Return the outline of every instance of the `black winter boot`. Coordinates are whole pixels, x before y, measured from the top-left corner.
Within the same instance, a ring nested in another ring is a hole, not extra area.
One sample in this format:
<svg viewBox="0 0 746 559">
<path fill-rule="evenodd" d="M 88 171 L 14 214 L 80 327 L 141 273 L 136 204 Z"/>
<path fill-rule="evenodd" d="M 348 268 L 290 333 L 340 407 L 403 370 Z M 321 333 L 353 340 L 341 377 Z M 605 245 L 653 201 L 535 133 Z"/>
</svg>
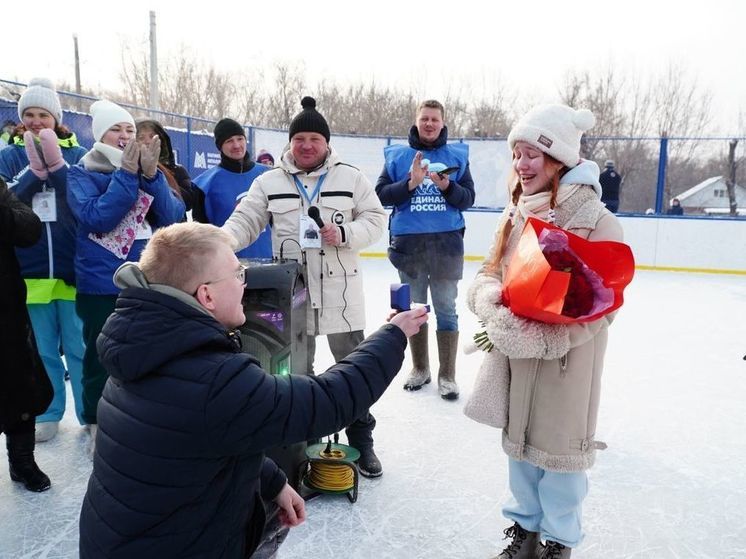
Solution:
<svg viewBox="0 0 746 559">
<path fill-rule="evenodd" d="M 374 478 L 382 476 L 382 466 L 380 461 L 374 451 L 373 446 L 360 449 L 360 457 L 357 461 L 358 470 L 362 476 L 369 478 Z"/>
<path fill-rule="evenodd" d="M 40 470 L 36 463 L 34 458 L 35 438 L 35 434 L 32 430 L 31 432 L 18 434 L 6 434 L 6 444 L 8 455 L 10 476 L 13 481 L 22 482 L 29 491 L 40 492 L 46 491 L 52 486 L 49 477 Z"/>
<path fill-rule="evenodd" d="M 541 554 L 539 555 L 539 559 L 569 559 L 571 556 L 572 549 L 557 542 L 547 540 L 546 544 L 542 545 Z"/>
<path fill-rule="evenodd" d="M 539 559 L 538 551 L 538 547 L 540 543 L 538 532 L 530 532 L 522 528 L 518 523 L 514 523 L 514 525 L 504 530 L 505 539 L 510 538 L 513 540 L 500 554 L 492 559 Z"/>
</svg>

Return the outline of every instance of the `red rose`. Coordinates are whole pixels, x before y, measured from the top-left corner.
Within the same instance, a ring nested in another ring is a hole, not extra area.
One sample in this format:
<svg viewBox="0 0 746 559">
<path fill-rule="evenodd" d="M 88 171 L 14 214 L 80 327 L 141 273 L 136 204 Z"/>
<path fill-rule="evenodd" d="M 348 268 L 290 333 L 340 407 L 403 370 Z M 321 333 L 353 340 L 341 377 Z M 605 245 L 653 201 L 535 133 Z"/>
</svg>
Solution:
<svg viewBox="0 0 746 559">
<path fill-rule="evenodd" d="M 566 250 L 547 250 L 542 253 L 553 270 L 561 271 L 570 273 L 570 279 L 561 314 L 573 318 L 587 315 L 592 311 L 594 300 L 594 290 L 584 271 L 585 266 L 574 254 Z"/>
</svg>

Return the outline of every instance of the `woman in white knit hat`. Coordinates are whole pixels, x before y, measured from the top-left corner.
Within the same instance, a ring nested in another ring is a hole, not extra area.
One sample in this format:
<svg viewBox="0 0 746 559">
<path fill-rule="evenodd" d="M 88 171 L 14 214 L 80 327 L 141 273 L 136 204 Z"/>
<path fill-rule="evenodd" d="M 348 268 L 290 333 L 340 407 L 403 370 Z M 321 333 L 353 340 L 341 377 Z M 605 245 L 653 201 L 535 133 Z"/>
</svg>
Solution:
<svg viewBox="0 0 746 559">
<path fill-rule="evenodd" d="M 120 265 L 128 261 L 138 261 L 141 252 L 154 230 L 183 220 L 185 212 L 184 203 L 169 186 L 162 172 L 157 168 L 160 151 L 160 139 L 155 139 L 148 146 L 135 141 L 135 122 L 130 113 L 118 105 L 105 99 L 91 105 L 94 146 L 69 173 L 68 201 L 79 222 L 77 236 L 75 264 L 78 285 L 77 311 L 83 322 L 83 334 L 87 346 L 83 362 L 83 420 L 89 425 L 92 437 L 95 442 L 96 408 L 108 376 L 97 358 L 96 340 L 106 319 L 113 310 L 119 290 L 113 283 L 113 274 Z"/>
<path fill-rule="evenodd" d="M 622 240 L 622 227 L 600 200 L 599 170 L 595 162 L 582 160 L 579 155 L 581 134 L 593 126 L 595 120 L 591 112 L 562 105 L 542 105 L 534 108 L 521 118 L 509 134 L 508 142 L 512 152 L 513 175 L 509 195 L 510 203 L 500 220 L 494 245 L 468 293 L 468 307 L 485 323 L 488 336 L 494 345 L 491 362 L 508 369 L 510 384 L 502 438 L 504 451 L 509 455 L 509 481 L 512 498 L 503 509 L 503 515 L 514 524 L 505 530 L 506 538 L 513 538 L 498 558 L 567 558 L 582 539 L 581 504 L 587 493 L 586 469 L 593 464 L 596 450 L 606 446 L 595 438 L 601 374 L 611 314 L 591 323 L 565 325 L 547 324 L 514 315 L 501 301 L 502 278 L 528 216 L 544 220 L 590 240 Z M 484 408 L 495 408 L 495 401 L 482 401 Z"/>
<path fill-rule="evenodd" d="M 15 130 L 8 146 L 0 151 L 0 174 L 18 198 L 34 210 L 44 224 L 42 236 L 34 246 L 16 251 L 27 286 L 27 304 L 40 355 L 54 390 L 54 397 L 46 412 L 36 418 L 36 442 L 46 441 L 55 436 L 66 407 L 65 373 L 69 373 L 78 421 L 82 424 L 82 391 L 81 380 L 83 352 L 82 324 L 75 311 L 76 285 L 74 262 L 76 221 L 67 203 L 67 179 L 69 166 L 75 165 L 87 151 L 78 144 L 76 136 L 62 124 L 63 115 L 59 98 L 51 81 L 43 78 L 33 78 L 18 101 L 18 113 L 21 123 Z M 60 347 L 64 350 L 65 360 L 60 357 Z"/>
</svg>

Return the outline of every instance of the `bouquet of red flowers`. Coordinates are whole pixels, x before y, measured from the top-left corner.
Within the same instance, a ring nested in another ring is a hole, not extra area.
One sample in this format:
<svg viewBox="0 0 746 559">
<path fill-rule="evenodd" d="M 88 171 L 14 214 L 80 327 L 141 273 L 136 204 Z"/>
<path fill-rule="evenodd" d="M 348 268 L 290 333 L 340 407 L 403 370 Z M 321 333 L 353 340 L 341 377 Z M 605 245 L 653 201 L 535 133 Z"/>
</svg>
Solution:
<svg viewBox="0 0 746 559">
<path fill-rule="evenodd" d="M 622 243 L 610 241 L 589 241 L 555 226 L 534 218 L 529 218 L 519 240 L 518 246 L 510 262 L 504 279 L 502 297 L 504 302 L 515 314 L 548 323 L 590 322 L 620 307 L 623 302 L 623 290 L 630 282 L 634 273 L 634 261 L 630 247 Z"/>
</svg>

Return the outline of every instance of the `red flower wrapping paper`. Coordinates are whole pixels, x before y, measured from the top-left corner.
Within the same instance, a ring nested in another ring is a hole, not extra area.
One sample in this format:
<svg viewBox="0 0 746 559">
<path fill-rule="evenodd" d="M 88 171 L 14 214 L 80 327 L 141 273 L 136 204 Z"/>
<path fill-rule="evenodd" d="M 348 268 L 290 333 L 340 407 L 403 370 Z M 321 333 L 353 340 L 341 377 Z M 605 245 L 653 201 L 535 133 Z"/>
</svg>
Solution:
<svg viewBox="0 0 746 559">
<path fill-rule="evenodd" d="M 619 308 L 623 303 L 623 290 L 630 282 L 634 274 L 634 259 L 631 250 L 627 244 L 611 241 L 590 241 L 535 218 L 528 218 L 517 247 L 509 263 L 503 283 L 502 301 L 517 315 L 548 323 L 576 323 L 593 321 Z"/>
</svg>

